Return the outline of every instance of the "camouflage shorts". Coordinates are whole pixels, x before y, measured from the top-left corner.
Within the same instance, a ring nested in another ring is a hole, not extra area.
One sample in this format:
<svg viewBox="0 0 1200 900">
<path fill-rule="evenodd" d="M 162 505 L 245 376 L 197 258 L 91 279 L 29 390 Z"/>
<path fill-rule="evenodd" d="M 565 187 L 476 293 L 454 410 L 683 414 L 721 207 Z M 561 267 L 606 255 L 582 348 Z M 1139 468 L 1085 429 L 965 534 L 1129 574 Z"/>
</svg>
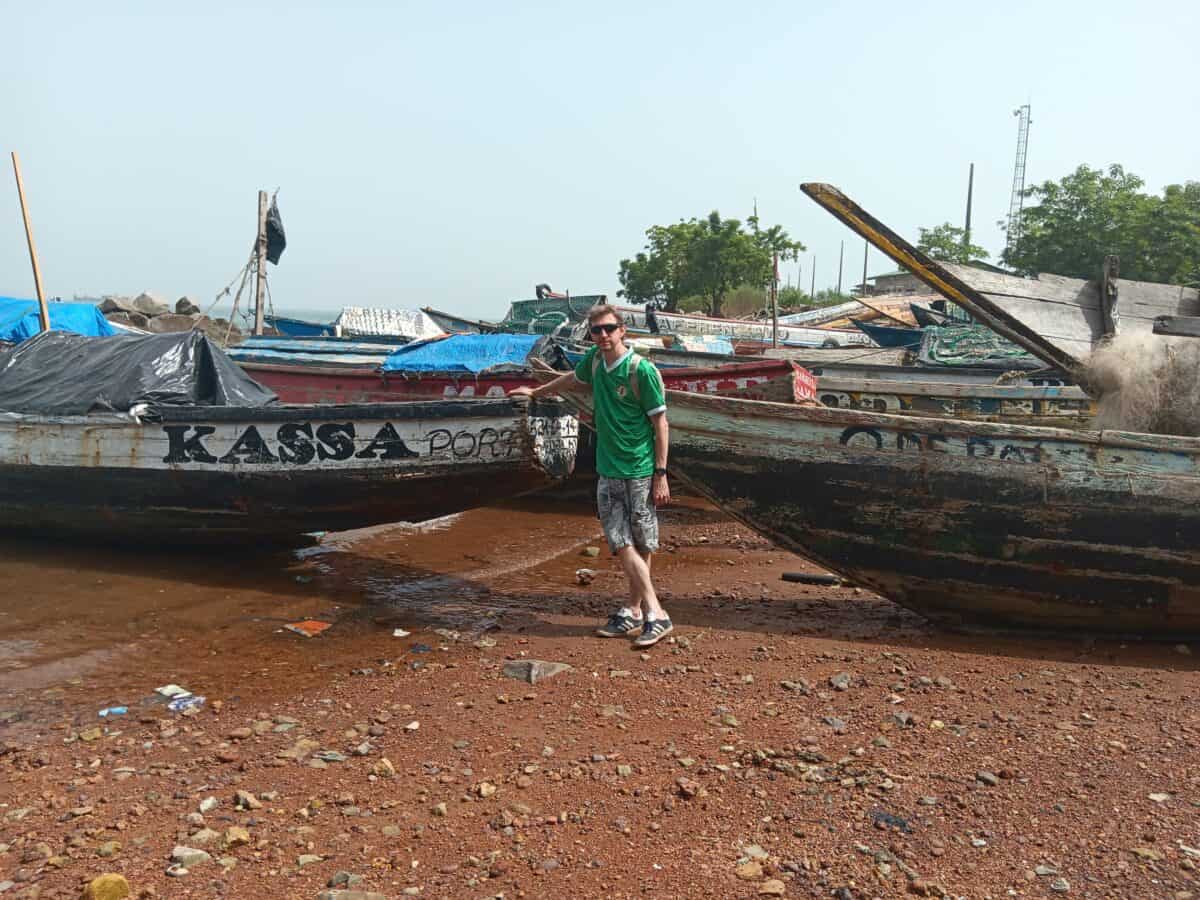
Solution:
<svg viewBox="0 0 1200 900">
<path fill-rule="evenodd" d="M 598 480 L 597 496 L 599 515 L 610 550 L 615 553 L 626 546 L 632 545 L 644 554 L 658 550 L 658 526 L 657 513 L 651 494 L 652 477 L 629 479 L 608 478 L 601 476 Z"/>
</svg>

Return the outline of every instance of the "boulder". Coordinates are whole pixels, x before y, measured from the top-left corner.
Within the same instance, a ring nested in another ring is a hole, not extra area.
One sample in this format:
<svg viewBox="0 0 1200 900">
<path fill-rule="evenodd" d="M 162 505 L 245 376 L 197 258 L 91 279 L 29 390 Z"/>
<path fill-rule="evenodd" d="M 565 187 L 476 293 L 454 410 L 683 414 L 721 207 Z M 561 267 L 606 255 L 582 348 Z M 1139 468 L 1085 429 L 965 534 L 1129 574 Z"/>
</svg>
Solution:
<svg viewBox="0 0 1200 900">
<path fill-rule="evenodd" d="M 169 313 L 169 307 L 161 300 L 148 292 L 143 292 L 133 299 L 132 304 L 133 309 L 149 317 L 154 317 Z"/>
<path fill-rule="evenodd" d="M 116 311 L 104 314 L 106 318 L 109 322 L 141 329 L 146 331 L 148 325 L 149 319 L 143 314 L 135 312 Z"/>
<path fill-rule="evenodd" d="M 200 308 L 189 296 L 183 296 L 177 300 L 175 307 L 176 314 L 183 315 L 198 315 L 202 312 Z"/>
<path fill-rule="evenodd" d="M 197 324 L 197 319 L 191 316 L 168 313 L 150 318 L 147 328 L 153 333 L 158 334 L 176 332 L 184 332 L 192 330 Z"/>
<path fill-rule="evenodd" d="M 110 313 L 117 312 L 133 313 L 137 311 L 133 305 L 132 298 L 121 296 L 105 296 L 101 301 L 98 307 L 101 313 L 106 315 Z"/>
<path fill-rule="evenodd" d="M 83 894 L 84 900 L 123 900 L 132 896 L 131 888 L 126 878 L 120 874 L 108 873 L 92 879 L 85 888 Z"/>
</svg>

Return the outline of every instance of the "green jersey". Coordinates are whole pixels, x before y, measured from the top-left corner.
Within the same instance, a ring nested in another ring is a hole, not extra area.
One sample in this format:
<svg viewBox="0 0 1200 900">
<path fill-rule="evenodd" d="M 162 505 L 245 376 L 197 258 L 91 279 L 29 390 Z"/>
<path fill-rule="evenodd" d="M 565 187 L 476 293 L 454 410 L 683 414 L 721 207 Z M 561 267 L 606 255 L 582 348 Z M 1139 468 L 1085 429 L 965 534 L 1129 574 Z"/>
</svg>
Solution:
<svg viewBox="0 0 1200 900">
<path fill-rule="evenodd" d="M 611 368 L 604 360 L 597 347 L 591 347 L 576 367 L 575 374 L 578 381 L 592 386 L 595 428 L 597 436 L 596 468 L 599 475 L 610 478 L 630 479 L 648 477 L 654 473 L 654 433 L 650 417 L 666 411 L 663 383 L 657 369 L 647 360 L 637 356 L 631 348 Z M 631 389 L 631 376 L 637 379 L 637 393 Z M 631 373 L 630 368 L 635 360 L 637 364 L 636 373 Z"/>
</svg>

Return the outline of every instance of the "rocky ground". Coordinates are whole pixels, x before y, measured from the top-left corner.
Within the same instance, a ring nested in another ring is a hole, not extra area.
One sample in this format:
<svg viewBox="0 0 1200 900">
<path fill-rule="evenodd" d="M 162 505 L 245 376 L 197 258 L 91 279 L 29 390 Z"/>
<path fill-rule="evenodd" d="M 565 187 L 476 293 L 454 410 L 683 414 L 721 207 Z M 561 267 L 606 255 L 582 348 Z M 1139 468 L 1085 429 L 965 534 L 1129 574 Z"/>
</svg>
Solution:
<svg viewBox="0 0 1200 900">
<path fill-rule="evenodd" d="M 1188 647 L 1100 640 L 948 635 L 868 592 L 782 583 L 784 571 L 816 571 L 694 501 L 668 513 L 655 575 L 678 627 L 674 638 L 646 653 L 589 636 L 624 584 L 599 538 L 586 504 L 577 499 L 482 510 L 428 526 L 339 536 L 297 556 L 180 559 L 5 542 L 0 582 L 0 897 L 73 897 L 102 872 L 124 876 L 136 897 L 581 897 L 1193 897 L 1200 863 L 1200 676 Z M 173 682 L 207 698 L 203 705 L 174 714 L 154 689 Z M 334 624 L 308 640 L 280 626 L 305 617 Z M 128 713 L 101 720 L 96 711 L 119 702 Z"/>
</svg>

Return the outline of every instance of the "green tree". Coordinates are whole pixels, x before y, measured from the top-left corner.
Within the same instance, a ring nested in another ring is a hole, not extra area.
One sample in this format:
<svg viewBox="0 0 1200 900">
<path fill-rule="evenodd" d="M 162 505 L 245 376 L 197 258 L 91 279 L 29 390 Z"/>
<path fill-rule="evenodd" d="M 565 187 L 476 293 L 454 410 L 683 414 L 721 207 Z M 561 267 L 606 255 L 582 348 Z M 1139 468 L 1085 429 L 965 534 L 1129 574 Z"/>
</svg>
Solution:
<svg viewBox="0 0 1200 900">
<path fill-rule="evenodd" d="M 780 309 L 793 309 L 811 304 L 811 298 L 804 291 L 797 287 L 787 286 L 779 289 L 777 297 L 777 302 Z"/>
<path fill-rule="evenodd" d="M 965 230 L 946 222 L 932 228 L 920 228 L 917 249 L 937 260 L 968 264 L 972 259 L 987 259 L 989 255 L 984 248 L 967 242 Z"/>
<path fill-rule="evenodd" d="M 691 246 L 698 228 L 694 220 L 666 226 L 653 226 L 646 231 L 647 243 L 645 249 L 633 258 L 620 260 L 618 277 L 622 286 L 617 295 L 637 303 L 653 303 L 660 308 L 670 312 L 677 311 L 681 300 L 690 292 L 689 273 Z"/>
<path fill-rule="evenodd" d="M 1028 188 L 1026 196 L 1038 202 L 1027 205 L 1022 214 L 1022 229 L 1015 248 L 1003 256 L 1006 263 L 1024 273 L 1045 272 L 1087 279 L 1096 278 L 1105 255 L 1116 255 L 1120 261 L 1120 273 L 1123 278 L 1168 283 L 1186 283 L 1200 278 L 1200 182 L 1168 186 L 1160 197 L 1142 192 L 1143 180 L 1116 164 L 1104 171 L 1083 166 L 1057 182 L 1050 181 Z"/>
<path fill-rule="evenodd" d="M 749 232 L 738 219 L 723 219 L 716 210 L 706 217 L 648 229 L 646 247 L 634 257 L 620 261 L 618 276 L 622 286 L 617 295 L 639 303 L 652 302 L 669 311 L 694 305 L 690 298 L 697 296 L 705 298 L 703 308 L 709 315 L 720 316 L 729 293 L 742 285 L 766 288 L 774 277 L 773 254 L 778 252 L 781 259 L 793 258 L 803 249 L 802 245 L 791 240 L 780 225 L 761 230 L 756 218 L 751 216 Z"/>
</svg>

